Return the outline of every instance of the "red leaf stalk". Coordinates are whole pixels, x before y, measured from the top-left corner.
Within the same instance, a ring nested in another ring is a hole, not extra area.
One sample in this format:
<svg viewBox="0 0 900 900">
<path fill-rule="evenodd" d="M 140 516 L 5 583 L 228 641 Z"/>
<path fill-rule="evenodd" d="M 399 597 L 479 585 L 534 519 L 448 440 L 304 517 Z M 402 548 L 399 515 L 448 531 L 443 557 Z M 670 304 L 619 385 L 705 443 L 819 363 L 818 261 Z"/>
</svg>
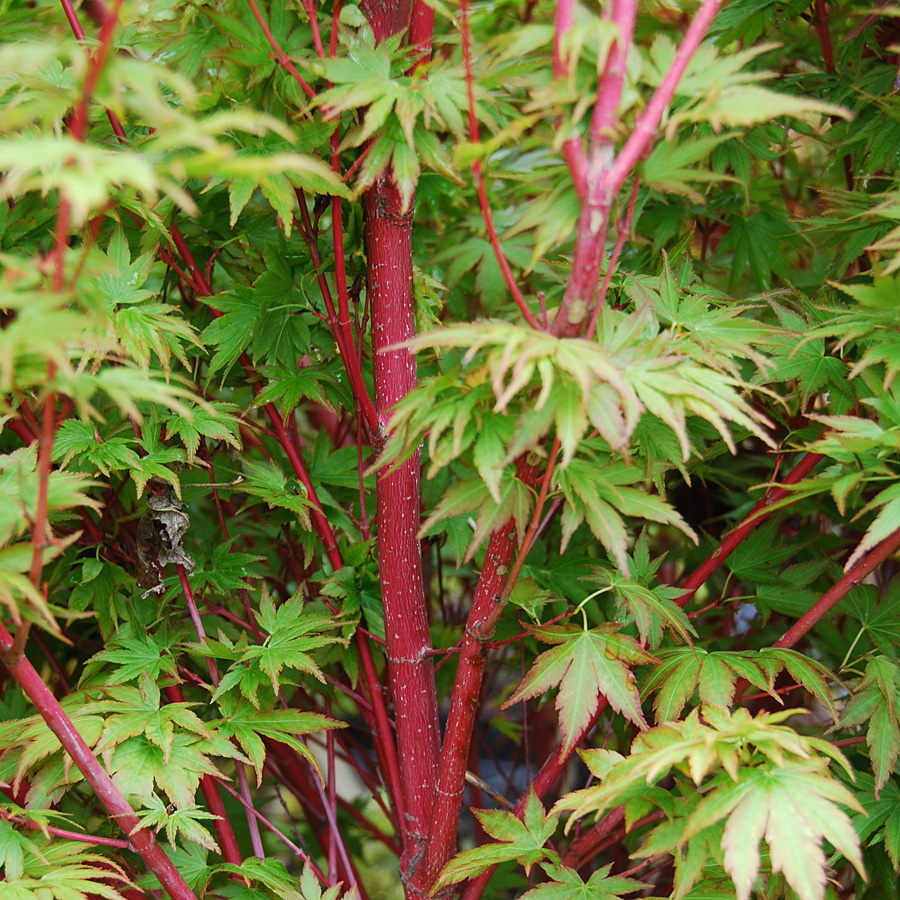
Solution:
<svg viewBox="0 0 900 900">
<path fill-rule="evenodd" d="M 13 644 L 12 636 L 0 622 L 0 654 L 10 673 L 30 700 L 76 765 L 109 814 L 124 831 L 132 848 L 137 852 L 148 868 L 158 879 L 172 900 L 197 900 L 194 894 L 156 840 L 153 832 L 139 825 L 139 819 L 57 701 L 28 660 L 23 656 L 16 660 L 8 658 Z"/>
</svg>

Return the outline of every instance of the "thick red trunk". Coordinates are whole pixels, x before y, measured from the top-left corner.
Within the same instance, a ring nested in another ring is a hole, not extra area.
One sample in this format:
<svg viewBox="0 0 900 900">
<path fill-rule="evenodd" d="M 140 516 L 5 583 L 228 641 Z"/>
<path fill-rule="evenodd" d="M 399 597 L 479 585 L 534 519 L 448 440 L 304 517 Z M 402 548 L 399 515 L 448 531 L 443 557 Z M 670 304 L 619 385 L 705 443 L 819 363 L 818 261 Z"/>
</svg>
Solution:
<svg viewBox="0 0 900 900">
<path fill-rule="evenodd" d="M 397 470 L 380 473 L 376 484 L 379 564 L 385 620 L 389 675 L 394 705 L 406 820 L 407 838 L 401 863 L 401 875 L 410 888 L 426 835 L 433 805 L 439 752 L 439 724 L 429 628 L 425 605 L 420 547 L 417 535 L 420 522 L 420 465 L 418 452 Z M 417 377 L 415 357 L 408 349 L 399 345 L 414 335 L 414 311 L 412 291 L 411 213 L 404 211 L 396 187 L 385 177 L 365 197 L 368 288 L 373 334 L 375 401 L 381 431 L 388 424 L 389 410 L 415 386 Z"/>
</svg>

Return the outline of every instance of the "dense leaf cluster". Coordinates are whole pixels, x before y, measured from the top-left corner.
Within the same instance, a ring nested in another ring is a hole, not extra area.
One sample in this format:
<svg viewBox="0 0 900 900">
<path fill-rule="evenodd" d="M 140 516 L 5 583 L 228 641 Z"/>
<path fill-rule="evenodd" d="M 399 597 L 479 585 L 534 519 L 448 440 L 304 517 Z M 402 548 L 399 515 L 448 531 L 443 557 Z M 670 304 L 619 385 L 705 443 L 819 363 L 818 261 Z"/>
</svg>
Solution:
<svg viewBox="0 0 900 900">
<path fill-rule="evenodd" d="M 900 865 L 900 226 L 900 109 L 896 104 L 895 10 L 801 0 L 732 0 L 681 59 L 696 23 L 719 5 L 567 2 L 412 3 L 411 30 L 381 24 L 388 3 L 297 0 L 6 3 L 0 12 L 0 898 L 78 900 L 151 896 L 316 900 L 406 896 L 710 900 L 897 900 Z M 447 728 L 438 766 L 422 762 L 400 728 L 411 711 L 397 701 L 412 666 L 433 685 L 420 729 Z M 463 812 L 437 802 L 428 834 L 415 833 L 408 792 L 431 796 L 459 768 Z M 385 309 L 372 262 L 383 239 L 413 273 Z M 177 506 L 187 566 L 160 555 L 160 497 Z M 422 555 L 399 565 L 382 538 L 393 518 Z M 398 395 L 387 355 L 402 353 L 416 385 L 388 410 L 381 398 Z M 390 604 L 398 589 L 419 605 L 424 636 Z M 384 503 L 388 481 L 398 478 L 419 516 Z M 406 315 L 416 336 L 387 347 L 382 339 Z M 152 861 L 157 840 L 178 876 Z"/>
</svg>

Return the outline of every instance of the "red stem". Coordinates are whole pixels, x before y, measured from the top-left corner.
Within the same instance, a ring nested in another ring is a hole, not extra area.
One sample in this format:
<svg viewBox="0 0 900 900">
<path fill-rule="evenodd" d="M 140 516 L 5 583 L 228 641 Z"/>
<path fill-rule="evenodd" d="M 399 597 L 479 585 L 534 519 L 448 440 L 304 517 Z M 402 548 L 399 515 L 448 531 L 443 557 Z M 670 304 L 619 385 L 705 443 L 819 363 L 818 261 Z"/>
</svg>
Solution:
<svg viewBox="0 0 900 900">
<path fill-rule="evenodd" d="M 255 17 L 273 50 L 278 61 L 289 73 L 311 99 L 315 99 L 317 95 L 311 86 L 305 81 L 289 58 L 284 53 L 268 26 L 264 18 L 260 12 L 254 0 L 247 0 Z"/>
<path fill-rule="evenodd" d="M 50 691 L 26 657 L 10 659 L 9 652 L 13 645 L 13 638 L 0 622 L 0 654 L 8 670 L 58 739 L 111 817 L 127 836 L 131 848 L 135 850 L 173 900 L 196 900 L 194 894 L 156 840 L 153 833 L 140 825 L 139 819 Z"/>
<path fill-rule="evenodd" d="M 591 143 L 587 154 L 583 189 L 581 185 L 581 169 L 577 165 L 574 179 L 576 190 L 583 199 L 578 224 L 571 276 L 559 310 L 551 328 L 552 333 L 561 336 L 574 336 L 581 332 L 597 290 L 601 260 L 608 227 L 609 212 L 615 197 L 647 149 L 685 71 L 724 0 L 704 0 L 679 47 L 673 62 L 619 154 L 615 158 L 609 132 L 617 124 L 613 117 L 620 100 L 623 79 L 620 75 L 617 51 L 611 52 L 601 79 L 597 105 L 592 118 Z M 632 38 L 634 0 L 619 0 L 613 8 L 612 18 L 619 28 L 621 39 L 615 46 L 626 49 Z M 571 150 L 566 158 L 578 163 L 578 153 Z M 556 26 L 560 33 L 564 20 Z"/>
<path fill-rule="evenodd" d="M 127 840 L 97 837 L 38 823 L 38 822 L 0 811 L 0 818 L 32 830 L 37 830 L 67 839 L 87 843 L 98 846 L 103 846 L 126 850 L 132 848 Z"/>
<path fill-rule="evenodd" d="M 631 194 L 624 221 L 619 221 L 617 228 L 617 237 L 615 246 L 610 256 L 594 307 L 586 334 L 587 339 L 591 339 L 595 333 L 600 311 L 604 305 L 612 275 L 619 261 L 625 243 L 630 233 L 640 180 L 636 176 L 634 180 Z"/>
<path fill-rule="evenodd" d="M 479 700 L 486 666 L 488 648 L 514 578 L 509 568 L 517 549 L 515 521 L 511 519 L 489 539 L 483 570 L 477 585 L 461 646 L 457 673 L 454 684 L 440 761 L 440 771 L 433 814 L 425 852 L 423 884 L 429 890 L 455 850 L 457 830 L 473 731 L 480 706 Z M 518 477 L 527 484 L 533 484 L 537 480 L 539 459 L 535 454 L 533 459 L 518 463 Z"/>
<path fill-rule="evenodd" d="M 298 189 L 298 199 L 302 222 L 301 232 L 316 270 L 318 283 L 330 324 L 356 400 L 361 410 L 366 430 L 369 435 L 374 435 L 377 429 L 377 417 L 374 405 L 365 385 L 352 331 L 349 310 L 341 217 L 340 198 L 335 198 L 332 204 L 333 220 L 333 236 L 339 311 L 335 310 L 330 288 L 322 264 L 321 258 L 303 194 Z"/>
<path fill-rule="evenodd" d="M 685 71 L 705 36 L 724 0 L 703 0 L 680 45 L 671 66 L 651 99 L 645 112 L 635 127 L 615 161 L 611 186 L 612 194 L 617 193 L 628 178 L 647 149 Z"/>
<path fill-rule="evenodd" d="M 612 147 L 615 128 L 618 123 L 617 110 L 620 102 L 625 81 L 627 57 L 634 31 L 637 8 L 636 0 L 613 0 L 611 13 L 607 14 L 604 9 L 604 18 L 610 19 L 617 32 L 615 42 L 609 50 L 598 84 L 597 97 L 592 116 L 590 130 L 591 155 L 604 146 Z"/>
<path fill-rule="evenodd" d="M 726 538 L 707 559 L 682 585 L 686 591 L 676 602 L 684 606 L 700 587 L 742 541 L 765 519 L 772 504 L 789 495 L 789 491 L 779 487 L 771 490 L 759 501 L 751 512 Z M 567 765 L 576 747 L 582 742 L 608 705 L 605 697 L 601 697 L 598 707 L 585 729 L 575 742 L 571 751 L 565 756 L 553 754 L 544 765 L 531 786 L 539 798 L 556 780 Z M 783 484 L 793 484 L 803 479 L 824 457 L 808 452 L 784 480 Z M 478 900 L 493 873 L 493 867 L 472 881 L 462 896 L 462 900 Z M 515 814 L 520 816 L 524 810 L 524 798 L 527 792 L 516 806 Z"/>
<path fill-rule="evenodd" d="M 420 521 L 420 455 L 418 451 L 397 470 L 378 473 L 376 484 L 378 554 L 387 644 L 388 668 L 394 702 L 407 834 L 401 865 L 401 877 L 412 880 L 431 817 L 439 754 L 439 731 L 435 682 L 423 583 L 421 554 L 417 534 Z M 403 211 L 398 189 L 384 177 L 364 197 L 369 300 L 371 304 L 376 408 L 382 430 L 387 426 L 390 409 L 416 386 L 417 377 L 415 355 L 401 344 L 413 336 L 415 323 L 412 291 L 411 216 Z"/>
<path fill-rule="evenodd" d="M 433 6 L 423 0 L 414 0 L 411 13 L 408 35 L 408 41 L 410 45 L 416 51 L 416 59 L 413 67 L 414 71 L 430 60 L 432 49 L 432 44 L 435 16 L 435 11 Z"/>
<path fill-rule="evenodd" d="M 479 204 L 493 251 L 506 283 L 523 316 L 531 327 L 540 330 L 541 326 L 529 308 L 511 270 L 501 247 L 489 203 L 480 160 L 476 160 L 472 165 L 471 169 L 479 200 Z M 468 0 L 460 0 L 460 26 L 466 82 L 470 139 L 474 143 L 479 143 L 479 130 L 475 106 L 471 53 L 471 34 L 468 22 L 469 8 Z M 424 4 L 419 0 L 417 6 Z"/>
<path fill-rule="evenodd" d="M 54 413 L 56 395 L 51 389 L 45 399 L 42 414 L 42 424 L 38 452 L 38 471 L 39 479 L 37 503 L 32 531 L 32 559 L 29 576 L 32 583 L 36 590 L 41 591 L 41 577 L 44 551 L 49 536 L 48 527 L 48 502 L 49 482 L 52 464 L 52 451 L 56 429 Z M 47 383 L 48 389 L 56 374 L 55 362 L 47 361 Z"/>
<path fill-rule="evenodd" d="M 798 620 L 773 647 L 778 648 L 791 648 L 838 603 L 850 590 L 858 585 L 878 566 L 900 548 L 900 529 L 897 529 L 862 560 L 855 565 Z"/>
<path fill-rule="evenodd" d="M 762 523 L 771 505 L 789 496 L 791 492 L 782 487 L 776 487 L 769 490 L 756 504 L 748 515 L 722 541 L 716 549 L 693 574 L 683 582 L 682 587 L 685 591 L 676 601 L 682 607 L 687 604 L 699 588 L 756 527 Z M 795 484 L 807 476 L 824 457 L 819 454 L 807 453 L 784 480 L 781 484 L 788 485 Z"/>
<path fill-rule="evenodd" d="M 625 819 L 625 810 L 624 806 L 612 810 L 591 828 L 573 840 L 566 852 L 563 860 L 564 864 L 577 870 L 596 850 L 599 844 L 615 830 Z"/>
</svg>

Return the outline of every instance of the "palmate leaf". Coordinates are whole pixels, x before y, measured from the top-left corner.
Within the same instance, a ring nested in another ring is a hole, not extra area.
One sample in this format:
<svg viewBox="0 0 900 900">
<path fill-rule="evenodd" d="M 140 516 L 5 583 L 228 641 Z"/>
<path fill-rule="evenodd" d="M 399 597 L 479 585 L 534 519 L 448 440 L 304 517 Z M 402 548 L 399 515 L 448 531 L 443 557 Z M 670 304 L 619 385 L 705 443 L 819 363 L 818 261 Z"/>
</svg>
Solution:
<svg viewBox="0 0 900 900">
<path fill-rule="evenodd" d="M 801 900 L 822 900 L 826 883 L 826 857 L 821 845 L 824 837 L 863 875 L 864 871 L 858 839 L 848 816 L 840 807 L 862 810 L 852 793 L 825 773 L 827 764 L 825 760 L 793 760 L 781 767 L 759 768 L 743 774 L 737 785 L 723 776 L 686 822 L 683 841 L 727 817 L 722 843 L 725 867 L 735 882 L 738 900 L 748 900 L 759 869 L 759 841 L 764 836 L 768 845 L 772 870 L 782 872 Z"/>
<path fill-rule="evenodd" d="M 664 141 L 659 142 L 644 163 L 642 169 L 643 179 L 647 186 L 662 191 L 685 194 L 695 202 L 702 202 L 701 196 L 690 182 L 708 182 L 736 180 L 731 176 L 720 174 L 698 165 L 717 145 L 738 135 L 730 133 L 717 136 L 685 139 L 676 146 L 674 142 Z"/>
<path fill-rule="evenodd" d="M 266 755 L 263 737 L 287 744 L 307 760 L 321 777 L 315 757 L 303 741 L 299 740 L 298 735 L 346 727 L 346 723 L 334 720 L 320 714 L 292 709 L 280 709 L 264 710 L 233 702 L 228 694 L 218 700 L 224 717 L 212 723 L 222 735 L 234 738 L 249 759 L 257 774 L 257 784 L 261 784 L 263 767 Z"/>
<path fill-rule="evenodd" d="M 574 809 L 567 828 L 588 811 L 599 814 L 643 788 L 649 798 L 655 796 L 646 789 L 675 769 L 689 801 L 653 831 L 640 855 L 671 848 L 673 839 L 681 845 L 693 844 L 699 835 L 720 833 L 725 868 L 734 881 L 738 900 L 747 900 L 760 869 L 760 839 L 766 838 L 772 871 L 781 872 L 802 900 L 823 900 L 826 878 L 826 858 L 822 847 L 823 839 L 832 844 L 860 873 L 864 873 L 857 834 L 842 807 L 862 809 L 850 791 L 828 773 L 829 757 L 851 772 L 840 751 L 822 739 L 803 737 L 778 723 L 797 711 L 751 717 L 743 708 L 732 715 L 722 708 L 708 706 L 694 712 L 683 722 L 657 727 L 638 736 L 629 757 L 602 759 L 598 750 L 585 753 L 593 771 L 596 762 L 602 779 L 600 785 L 576 792 L 558 802 L 554 810 Z M 686 891 L 699 875 L 697 869 L 683 884 Z M 725 819 L 724 831 L 717 830 Z"/>
<path fill-rule="evenodd" d="M 664 627 L 669 628 L 680 640 L 690 645 L 697 634 L 683 610 L 671 599 L 681 593 L 676 589 L 663 585 L 658 585 L 653 589 L 636 581 L 630 580 L 621 573 L 594 567 L 592 579 L 604 588 L 609 588 L 614 592 L 618 611 L 631 617 L 637 626 L 642 642 L 655 648 L 661 643 Z"/>
<path fill-rule="evenodd" d="M 515 521 L 518 534 L 523 535 L 533 501 L 532 492 L 518 478 L 507 478 L 501 489 L 499 502 L 494 501 L 486 484 L 480 479 L 468 479 L 451 488 L 421 527 L 419 534 L 421 538 L 438 523 L 451 517 L 467 513 L 477 516 L 472 539 L 466 551 L 465 561 L 469 561 L 481 545 L 491 534 L 504 526 L 511 518 Z"/>
<path fill-rule="evenodd" d="M 593 714 L 602 696 L 606 697 L 612 707 L 640 728 L 647 728 L 630 666 L 659 662 L 632 639 L 618 633 L 619 625 L 606 623 L 588 631 L 574 626 L 527 626 L 529 631 L 542 642 L 560 645 L 541 654 L 519 687 L 503 705 L 504 709 L 521 701 L 542 695 L 554 687 L 559 687 L 556 703 L 563 737 L 561 753 L 569 752 Z"/>
<path fill-rule="evenodd" d="M 9 900 L 91 900 L 98 897 L 107 900 L 126 900 L 120 890 L 132 885 L 125 872 L 114 860 L 89 851 L 85 842 L 55 838 L 49 841 L 36 838 L 31 844 L 34 850 L 22 859 L 22 864 L 6 870 L 0 893 Z"/>
<path fill-rule="evenodd" d="M 855 688 L 853 694 L 841 713 L 841 728 L 847 728 L 869 723 L 866 733 L 866 740 L 874 773 L 876 797 L 892 775 L 900 752 L 900 719 L 897 700 L 900 689 L 900 666 L 889 657 L 879 655 L 871 658 L 867 664 L 864 677 Z"/>
<path fill-rule="evenodd" d="M 277 508 L 287 509 L 294 513 L 304 529 L 310 527 L 309 512 L 312 503 L 307 499 L 304 486 L 290 482 L 282 470 L 271 460 L 257 462 L 249 461 L 244 463 L 246 476 L 240 487 L 240 491 L 264 500 L 270 509 Z"/>
<path fill-rule="evenodd" d="M 506 861 L 518 861 L 528 873 L 534 865 L 546 859 L 550 860 L 555 868 L 559 866 L 559 855 L 543 846 L 556 830 L 559 815 L 547 815 L 534 790 L 529 790 L 522 819 L 502 810 L 476 810 L 475 814 L 485 831 L 499 843 L 491 843 L 462 852 L 449 862 L 442 871 L 435 885 L 436 889 L 474 877 L 493 866 Z"/>
<path fill-rule="evenodd" d="M 169 761 L 176 732 L 184 730 L 203 737 L 211 736 L 205 725 L 189 708 L 194 704 L 184 703 L 167 703 L 162 705 L 159 687 L 146 672 L 140 680 L 140 687 L 120 686 L 107 686 L 104 691 L 108 698 L 90 701 L 82 708 L 85 714 L 105 714 L 103 733 L 96 749 L 109 755 L 115 746 L 128 738 L 138 735 L 144 735 L 163 751 L 165 763 Z"/>
<path fill-rule="evenodd" d="M 697 535 L 677 511 L 659 497 L 630 486 L 644 479 L 644 474 L 635 466 L 629 467 L 623 460 L 611 459 L 604 465 L 599 459 L 573 459 L 569 466 L 558 472 L 557 478 L 567 502 L 563 517 L 561 553 L 565 550 L 571 536 L 582 521 L 586 522 L 596 537 L 602 543 L 623 573 L 628 573 L 627 548 L 627 534 L 620 513 L 674 526 L 684 533 L 696 543 Z M 584 429 L 583 424 L 578 433 L 579 437 Z"/>
<path fill-rule="evenodd" d="M 213 732 L 206 738 L 184 732 L 177 732 L 171 744 L 168 762 L 163 749 L 143 735 L 128 738 L 117 745 L 111 754 L 107 754 L 109 770 L 118 789 L 127 795 L 148 802 L 159 791 L 179 808 L 193 805 L 201 779 L 205 774 L 219 779 L 226 777 L 213 759 L 237 760 L 246 763 L 247 759 L 232 742 Z"/>
<path fill-rule="evenodd" d="M 626 877 L 609 875 L 611 864 L 597 868 L 585 883 L 575 870 L 553 863 L 542 863 L 541 867 L 552 882 L 539 885 L 521 896 L 520 900 L 617 900 L 624 895 L 648 888 L 650 885 Z"/>
<path fill-rule="evenodd" d="M 677 720 L 686 704 L 699 687 L 699 703 L 732 707 L 737 679 L 743 678 L 756 687 L 767 692 L 780 703 L 784 703 L 773 689 L 774 670 L 758 662 L 755 651 L 720 651 L 710 652 L 701 648 L 687 647 L 662 651 L 658 653 L 662 665 L 650 672 L 641 689 L 642 697 L 658 691 L 654 705 L 656 724 Z"/>
<path fill-rule="evenodd" d="M 189 416 L 173 413 L 165 422 L 165 426 L 167 437 L 179 436 L 184 445 L 189 465 L 193 464 L 202 437 L 215 441 L 220 441 L 237 450 L 241 450 L 240 422 L 237 416 L 238 408 L 235 404 L 220 402 L 213 402 L 203 406 L 188 404 Z"/>
<path fill-rule="evenodd" d="M 852 821 L 861 842 L 870 847 L 881 840 L 895 870 L 900 868 L 900 787 L 895 779 L 889 780 L 880 791 L 876 791 L 873 776 L 859 771 L 856 775 L 855 794 L 864 812 L 852 815 Z"/>
<path fill-rule="evenodd" d="M 878 598 L 878 591 L 874 586 L 863 584 L 854 588 L 843 602 L 842 609 L 858 620 L 875 647 L 888 656 L 894 655 L 900 643 L 900 577 L 895 577 L 885 590 L 879 603 Z"/>
<path fill-rule="evenodd" d="M 237 900 L 269 900 L 273 895 L 284 900 L 348 900 L 358 900 L 358 893 L 355 884 L 342 894 L 342 883 L 337 884 L 323 890 L 320 880 L 309 861 L 305 863 L 299 876 L 293 871 L 289 872 L 282 861 L 271 856 L 265 859 L 249 856 L 240 865 L 222 864 L 221 870 L 239 876 L 239 880 L 217 889 L 217 894 Z M 261 885 L 265 889 L 248 887 L 244 882 Z"/>
<path fill-rule="evenodd" d="M 188 841 L 196 843 L 212 852 L 221 853 L 219 846 L 208 830 L 200 822 L 204 820 L 217 819 L 215 815 L 193 804 L 170 811 L 165 802 L 155 795 L 145 800 L 145 808 L 139 811 L 140 826 L 157 830 L 165 827 L 167 840 L 174 845 L 179 832 Z"/>
</svg>

